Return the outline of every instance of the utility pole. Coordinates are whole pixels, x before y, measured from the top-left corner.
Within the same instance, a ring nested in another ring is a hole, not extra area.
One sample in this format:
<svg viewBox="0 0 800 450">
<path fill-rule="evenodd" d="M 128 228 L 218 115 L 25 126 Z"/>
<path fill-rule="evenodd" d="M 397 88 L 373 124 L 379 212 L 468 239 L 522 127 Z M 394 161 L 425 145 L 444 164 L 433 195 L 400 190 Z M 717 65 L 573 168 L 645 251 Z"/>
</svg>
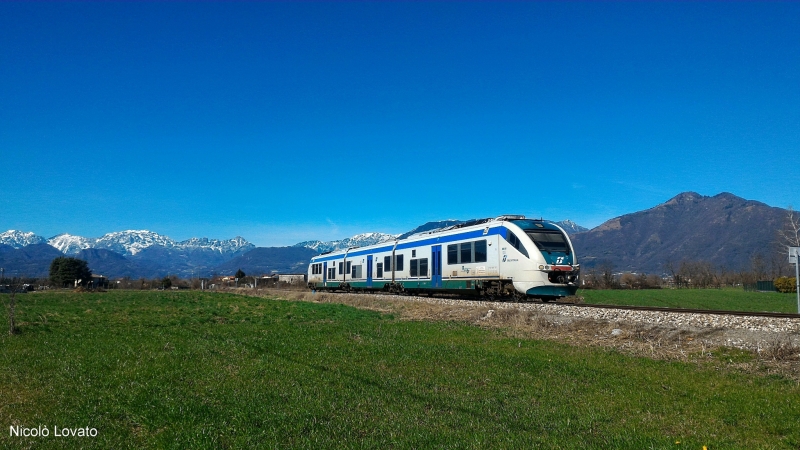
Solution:
<svg viewBox="0 0 800 450">
<path fill-rule="evenodd" d="M 798 314 L 800 314 L 800 247 L 789 247 L 789 262 L 794 264 L 796 273 L 795 277 L 797 300 Z"/>
</svg>

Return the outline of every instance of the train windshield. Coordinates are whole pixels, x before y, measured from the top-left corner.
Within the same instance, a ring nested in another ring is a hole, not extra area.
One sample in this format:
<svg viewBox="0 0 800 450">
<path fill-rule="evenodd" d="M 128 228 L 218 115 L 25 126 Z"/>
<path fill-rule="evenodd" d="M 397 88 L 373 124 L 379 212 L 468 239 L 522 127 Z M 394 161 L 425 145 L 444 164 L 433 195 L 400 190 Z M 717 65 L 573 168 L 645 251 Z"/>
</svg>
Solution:
<svg viewBox="0 0 800 450">
<path fill-rule="evenodd" d="M 570 247 L 562 233 L 558 230 L 539 221 L 523 219 L 510 221 L 522 229 L 531 239 L 536 245 L 540 251 L 570 253 Z"/>
<path fill-rule="evenodd" d="M 569 247 L 562 234 L 557 231 L 538 231 L 526 230 L 526 234 L 530 237 L 537 246 L 540 251 L 569 253 L 570 251 Z"/>
</svg>

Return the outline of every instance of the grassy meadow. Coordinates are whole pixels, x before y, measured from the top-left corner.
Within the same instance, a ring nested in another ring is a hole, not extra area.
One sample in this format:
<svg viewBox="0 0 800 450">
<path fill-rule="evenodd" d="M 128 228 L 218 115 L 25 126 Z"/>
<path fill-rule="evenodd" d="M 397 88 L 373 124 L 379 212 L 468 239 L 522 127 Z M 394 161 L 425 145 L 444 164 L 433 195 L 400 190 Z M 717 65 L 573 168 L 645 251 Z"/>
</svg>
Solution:
<svg viewBox="0 0 800 450">
<path fill-rule="evenodd" d="M 698 364 L 629 357 L 612 350 L 508 337 L 504 332 L 451 321 L 412 321 L 337 304 L 281 301 L 225 293 L 121 291 L 104 293 L 40 293 L 18 296 L 20 335 L 0 334 L 0 448 L 326 448 L 657 448 L 662 449 L 799 448 L 800 440 L 800 388 L 796 382 L 778 376 L 750 375 L 725 366 L 733 358 L 750 358 L 747 353 L 720 352 L 719 363 Z M 97 437 L 9 437 L 9 426 L 97 428 Z M 0 295 L 3 305 L 0 321 L 7 323 L 8 295 Z"/>
<path fill-rule="evenodd" d="M 722 289 L 653 289 L 631 290 L 592 290 L 582 289 L 578 291 L 577 296 L 582 297 L 585 303 L 596 304 L 625 305 L 722 310 L 797 313 L 797 297 L 795 293 L 788 294 L 773 292 L 747 292 L 742 289 L 730 288 Z"/>
</svg>

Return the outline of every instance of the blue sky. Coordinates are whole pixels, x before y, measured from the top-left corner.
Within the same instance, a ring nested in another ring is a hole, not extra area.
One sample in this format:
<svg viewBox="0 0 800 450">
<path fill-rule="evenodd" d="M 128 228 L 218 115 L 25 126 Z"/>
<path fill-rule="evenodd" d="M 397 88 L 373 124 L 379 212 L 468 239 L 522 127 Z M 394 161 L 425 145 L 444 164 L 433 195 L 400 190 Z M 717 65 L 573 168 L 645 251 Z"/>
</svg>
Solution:
<svg viewBox="0 0 800 450">
<path fill-rule="evenodd" d="M 336 239 L 367 231 L 403 232 L 426 221 L 517 213 L 557 220 L 568 218 L 590 228 L 616 216 L 651 207 L 687 190 L 711 196 L 724 191 L 779 207 L 800 203 L 800 3 L 458 3 L 75 3 L 1 3 L 0 8 L 0 147 L 4 170 L 0 180 L 0 230 L 19 229 L 49 237 L 63 232 L 91 237 L 125 229 L 149 229 L 179 240 L 195 236 L 226 238 L 240 235 L 260 246 L 288 245 L 307 239 Z"/>
</svg>

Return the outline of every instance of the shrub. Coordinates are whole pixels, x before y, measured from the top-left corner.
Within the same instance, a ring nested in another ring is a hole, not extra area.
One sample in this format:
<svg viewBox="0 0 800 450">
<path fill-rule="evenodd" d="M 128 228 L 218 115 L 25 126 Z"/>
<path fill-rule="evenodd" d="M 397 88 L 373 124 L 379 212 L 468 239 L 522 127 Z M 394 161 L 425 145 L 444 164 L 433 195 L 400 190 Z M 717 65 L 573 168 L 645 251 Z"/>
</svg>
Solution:
<svg viewBox="0 0 800 450">
<path fill-rule="evenodd" d="M 774 283 L 775 288 L 780 292 L 785 293 L 792 293 L 796 292 L 796 278 L 794 277 L 788 278 L 790 277 L 780 277 L 775 280 Z"/>
</svg>

